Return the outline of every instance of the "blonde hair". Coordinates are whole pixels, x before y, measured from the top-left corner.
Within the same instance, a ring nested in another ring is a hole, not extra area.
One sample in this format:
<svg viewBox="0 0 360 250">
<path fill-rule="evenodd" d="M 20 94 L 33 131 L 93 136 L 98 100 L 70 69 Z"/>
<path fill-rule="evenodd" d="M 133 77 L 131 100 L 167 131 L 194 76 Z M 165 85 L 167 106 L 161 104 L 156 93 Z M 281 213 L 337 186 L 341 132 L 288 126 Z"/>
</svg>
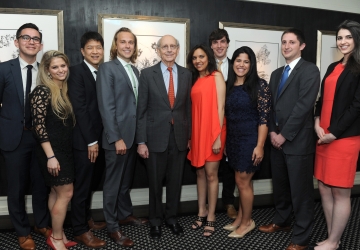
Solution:
<svg viewBox="0 0 360 250">
<path fill-rule="evenodd" d="M 71 116 L 73 120 L 75 126 L 75 118 L 73 110 L 68 94 L 68 87 L 67 82 L 69 75 L 69 71 L 63 83 L 62 92 L 60 89 L 52 79 L 49 75 L 49 69 L 51 62 L 54 58 L 59 58 L 63 59 L 69 69 L 69 60 L 67 56 L 63 53 L 59 51 L 53 50 L 45 52 L 42 58 L 41 62 L 39 66 L 39 72 L 37 78 L 37 84 L 46 86 L 50 91 L 51 101 L 51 105 L 52 109 L 56 116 L 63 120 L 65 125 L 65 120 Z"/>
<path fill-rule="evenodd" d="M 121 32 L 127 32 L 132 34 L 134 38 L 134 42 L 135 44 L 134 48 L 134 52 L 130 59 L 131 62 L 134 63 L 135 63 L 136 60 L 138 55 L 137 38 L 132 32 L 129 28 L 123 27 L 119 29 L 114 35 L 110 51 L 110 60 L 113 60 L 117 58 L 117 47 L 116 49 L 117 35 Z"/>
</svg>

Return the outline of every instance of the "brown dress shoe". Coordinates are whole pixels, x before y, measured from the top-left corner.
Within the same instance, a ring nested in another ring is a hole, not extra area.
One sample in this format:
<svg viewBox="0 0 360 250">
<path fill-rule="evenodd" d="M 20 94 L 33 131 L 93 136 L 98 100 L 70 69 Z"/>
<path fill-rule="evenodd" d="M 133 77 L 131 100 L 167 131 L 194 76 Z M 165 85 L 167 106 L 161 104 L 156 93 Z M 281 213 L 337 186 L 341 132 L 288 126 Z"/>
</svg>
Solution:
<svg viewBox="0 0 360 250">
<path fill-rule="evenodd" d="M 273 233 L 279 231 L 283 231 L 287 232 L 291 230 L 290 226 L 279 226 L 275 224 L 267 224 L 269 225 L 264 225 L 259 227 L 258 230 L 264 233 Z"/>
<path fill-rule="evenodd" d="M 51 235 L 52 231 L 53 230 L 49 227 L 41 228 L 37 228 L 35 225 L 34 230 L 34 232 L 38 234 L 42 235 L 46 238 L 47 238 Z"/>
<path fill-rule="evenodd" d="M 91 230 L 96 231 L 101 230 L 105 228 L 106 228 L 106 223 L 104 222 L 95 222 L 92 218 L 88 221 L 88 225 Z"/>
<path fill-rule="evenodd" d="M 32 235 L 27 235 L 29 236 L 19 237 L 18 236 L 19 245 L 22 250 L 34 250 L 36 249 L 35 244 L 31 236 Z"/>
<path fill-rule="evenodd" d="M 126 219 L 122 220 L 119 220 L 119 224 L 122 225 L 129 225 L 138 226 L 142 226 L 148 223 L 148 220 L 144 218 L 138 218 L 132 215 L 128 216 Z"/>
<path fill-rule="evenodd" d="M 108 232 L 109 237 L 117 244 L 124 247 L 132 247 L 134 245 L 133 241 L 126 236 L 121 230 L 113 232 L 109 233 Z"/>
<path fill-rule="evenodd" d="M 235 208 L 232 204 L 227 204 L 229 205 L 225 205 L 225 208 L 227 212 L 227 215 L 229 218 L 236 219 L 237 216 L 237 212 Z"/>
<path fill-rule="evenodd" d="M 98 238 L 90 231 L 86 232 L 81 235 L 77 236 L 74 237 L 74 241 L 81 243 L 90 248 L 101 248 L 105 246 L 106 246 L 106 242 Z"/>
<path fill-rule="evenodd" d="M 292 243 L 290 243 L 290 245 L 285 249 L 288 250 L 303 250 L 308 249 L 308 246 L 303 246 Z"/>
</svg>

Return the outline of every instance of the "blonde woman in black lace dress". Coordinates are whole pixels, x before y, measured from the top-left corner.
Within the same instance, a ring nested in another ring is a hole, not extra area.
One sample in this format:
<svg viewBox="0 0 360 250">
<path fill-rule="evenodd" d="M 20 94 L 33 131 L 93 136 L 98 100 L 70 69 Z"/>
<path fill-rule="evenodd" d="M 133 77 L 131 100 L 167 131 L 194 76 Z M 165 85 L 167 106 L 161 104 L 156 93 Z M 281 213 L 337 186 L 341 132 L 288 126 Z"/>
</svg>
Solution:
<svg viewBox="0 0 360 250">
<path fill-rule="evenodd" d="M 68 204 L 72 197 L 73 192 L 74 170 L 74 165 L 72 151 L 72 130 L 75 120 L 71 104 L 69 100 L 67 90 L 67 81 L 69 74 L 69 61 L 66 55 L 58 51 L 49 51 L 44 54 L 39 67 L 38 78 L 38 84 L 31 94 L 31 104 L 34 129 L 39 142 L 39 146 L 37 154 L 46 185 L 51 187 L 48 204 L 52 219 L 52 233 L 46 242 L 52 249 L 65 249 L 76 244 L 75 242 L 68 241 L 63 231 L 63 224 L 66 214 Z"/>
</svg>

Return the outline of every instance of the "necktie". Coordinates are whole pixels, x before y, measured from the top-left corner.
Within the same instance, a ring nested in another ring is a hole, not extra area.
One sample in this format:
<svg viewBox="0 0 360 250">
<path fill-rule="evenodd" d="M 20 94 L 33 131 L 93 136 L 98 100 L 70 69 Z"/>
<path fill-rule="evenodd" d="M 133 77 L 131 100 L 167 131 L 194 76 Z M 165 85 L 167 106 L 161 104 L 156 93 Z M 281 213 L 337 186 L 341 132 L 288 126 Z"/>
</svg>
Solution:
<svg viewBox="0 0 360 250">
<path fill-rule="evenodd" d="M 217 64 L 217 70 L 222 73 L 221 66 L 223 62 L 223 61 L 220 60 Z"/>
<path fill-rule="evenodd" d="M 127 67 L 130 74 L 131 80 L 132 85 L 134 93 L 136 100 L 137 102 L 138 96 L 137 88 L 136 86 L 136 82 L 134 76 L 133 70 L 132 69 L 131 64 L 127 64 L 126 67 Z"/>
<path fill-rule="evenodd" d="M 171 108 L 173 108 L 174 103 L 175 101 L 174 84 L 173 80 L 172 67 L 169 67 L 167 68 L 170 73 L 169 85 L 168 96 Z"/>
<path fill-rule="evenodd" d="M 31 65 L 27 65 L 26 67 L 28 68 L 27 71 L 26 89 L 25 94 L 25 127 L 27 128 L 31 128 L 32 126 L 31 115 L 30 100 L 29 95 L 31 90 L 32 80 L 32 70 L 33 66 Z"/>
<path fill-rule="evenodd" d="M 278 98 L 284 85 L 287 79 L 288 79 L 289 73 L 290 68 L 289 65 L 287 65 L 284 70 L 282 75 L 280 83 L 278 89 L 277 96 Z"/>
</svg>

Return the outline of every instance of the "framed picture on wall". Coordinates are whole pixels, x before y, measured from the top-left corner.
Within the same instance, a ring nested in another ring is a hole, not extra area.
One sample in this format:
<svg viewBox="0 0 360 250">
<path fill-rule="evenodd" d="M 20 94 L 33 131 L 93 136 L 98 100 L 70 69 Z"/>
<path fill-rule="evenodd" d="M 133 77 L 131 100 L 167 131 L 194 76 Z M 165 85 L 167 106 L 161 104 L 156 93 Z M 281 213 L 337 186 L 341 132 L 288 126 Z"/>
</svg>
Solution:
<svg viewBox="0 0 360 250">
<path fill-rule="evenodd" d="M 148 16 L 105 14 L 98 14 L 98 30 L 104 39 L 104 48 L 105 54 L 104 61 L 109 61 L 110 50 L 114 34 L 122 27 L 127 27 L 136 35 L 138 44 L 138 57 L 134 66 L 140 71 L 161 61 L 157 54 L 157 48 L 156 44 L 161 37 L 168 34 L 174 36 L 179 41 L 180 47 L 179 55 L 177 56 L 176 61 L 179 65 L 184 66 L 186 65 L 186 57 L 190 44 L 190 19 L 180 18 L 171 18 Z"/>
<path fill-rule="evenodd" d="M 16 32 L 19 27 L 26 23 L 33 23 L 38 26 L 42 36 L 43 49 L 37 55 L 37 61 L 40 61 L 43 53 L 49 50 L 57 50 L 64 52 L 63 11 L 61 10 L 47 10 L 31 9 L 9 8 L 0 8 L 0 63 L 18 57 L 18 49 L 14 46 L 14 41 L 16 38 Z"/>
<path fill-rule="evenodd" d="M 239 23 L 219 22 L 219 28 L 223 28 L 228 32 L 230 41 L 228 49 L 228 57 L 231 58 L 234 51 L 243 46 L 248 46 L 253 50 L 257 59 L 257 68 L 259 77 L 264 79 L 269 82 L 272 71 L 285 64 L 285 60 L 281 54 L 281 34 L 288 28 L 276 26 L 258 25 Z"/>
</svg>

